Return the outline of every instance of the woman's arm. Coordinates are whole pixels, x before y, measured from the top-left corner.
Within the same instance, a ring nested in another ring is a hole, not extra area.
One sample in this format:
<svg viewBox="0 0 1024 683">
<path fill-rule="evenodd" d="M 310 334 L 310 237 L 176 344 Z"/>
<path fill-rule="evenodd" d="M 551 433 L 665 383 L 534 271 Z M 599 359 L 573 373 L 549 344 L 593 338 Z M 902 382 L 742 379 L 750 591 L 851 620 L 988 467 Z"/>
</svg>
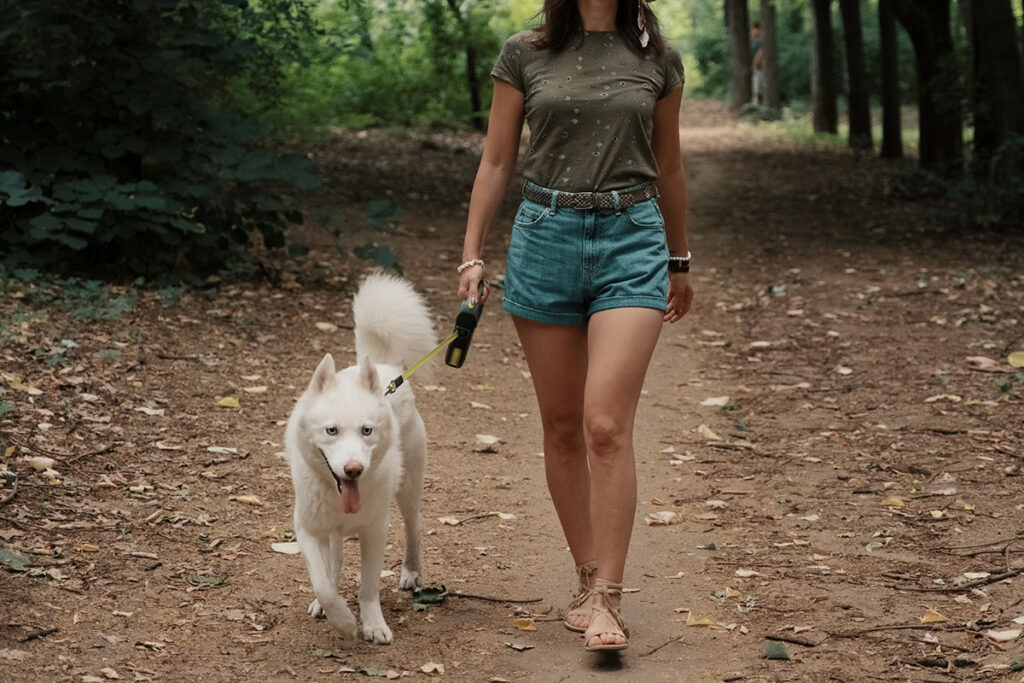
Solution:
<svg viewBox="0 0 1024 683">
<path fill-rule="evenodd" d="M 655 103 L 653 119 L 652 149 L 659 168 L 658 186 L 660 192 L 659 205 L 665 218 L 666 239 L 670 255 L 684 257 L 688 254 L 686 223 L 686 184 L 679 139 L 679 115 L 683 88 L 677 88 Z M 688 273 L 670 273 L 670 283 L 668 309 L 665 318 L 666 322 L 674 323 L 684 316 L 689 310 L 693 295 Z"/>
<path fill-rule="evenodd" d="M 464 262 L 481 258 L 484 244 L 489 228 L 497 213 L 508 185 L 515 171 L 524 117 L 524 94 L 504 81 L 495 78 L 492 101 L 483 153 L 471 195 L 462 257 Z M 459 296 L 463 299 L 475 297 L 479 283 L 485 274 L 481 266 L 473 266 L 463 272 L 460 279 Z M 486 287 L 481 299 L 486 299 L 487 294 Z"/>
</svg>

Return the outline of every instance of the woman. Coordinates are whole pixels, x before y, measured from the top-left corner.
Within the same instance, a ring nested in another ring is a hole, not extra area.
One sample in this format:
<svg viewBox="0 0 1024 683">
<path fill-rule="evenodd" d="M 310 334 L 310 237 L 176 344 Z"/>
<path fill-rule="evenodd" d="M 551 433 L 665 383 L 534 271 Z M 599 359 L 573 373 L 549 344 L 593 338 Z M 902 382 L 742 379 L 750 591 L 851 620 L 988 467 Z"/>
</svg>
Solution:
<svg viewBox="0 0 1024 683">
<path fill-rule="evenodd" d="M 632 437 L 634 418 L 646 371 L 663 322 L 675 323 L 688 312 L 692 298 L 685 226 L 685 183 L 677 131 L 684 72 L 678 53 L 664 42 L 646 0 L 545 0 L 542 27 L 516 34 L 506 42 L 492 72 L 495 82 L 487 136 L 469 207 L 459 290 L 461 298 L 487 298 L 483 253 L 485 237 L 516 166 L 524 117 L 532 134 L 524 169 L 524 198 L 516 216 L 506 266 L 504 309 L 511 312 L 533 379 L 542 421 L 547 484 L 577 568 L 580 588 L 565 617 L 565 627 L 585 634 L 586 650 L 622 650 L 628 646 L 628 629 L 620 615 L 621 583 L 636 507 L 636 479 Z"/>
</svg>

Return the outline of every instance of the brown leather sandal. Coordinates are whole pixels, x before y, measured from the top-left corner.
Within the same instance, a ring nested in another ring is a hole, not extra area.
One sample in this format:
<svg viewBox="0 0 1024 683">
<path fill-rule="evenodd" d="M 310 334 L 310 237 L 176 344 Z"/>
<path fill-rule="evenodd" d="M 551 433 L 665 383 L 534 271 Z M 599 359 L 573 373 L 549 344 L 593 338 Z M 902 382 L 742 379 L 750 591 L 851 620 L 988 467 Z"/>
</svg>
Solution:
<svg viewBox="0 0 1024 683">
<path fill-rule="evenodd" d="M 592 560 L 575 567 L 578 577 L 578 592 L 569 605 L 563 621 L 565 628 L 571 631 L 581 633 L 585 632 L 589 623 L 591 608 L 587 603 L 593 594 L 592 590 L 597 568 L 596 560 Z M 581 616 L 586 621 L 584 625 L 580 626 L 570 623 L 570 617 L 577 617 L 577 622 Z"/>
<path fill-rule="evenodd" d="M 585 648 L 588 652 L 620 651 L 628 648 L 629 630 L 621 616 L 620 611 L 622 584 L 611 582 L 597 577 L 594 584 L 593 593 L 595 598 L 592 602 L 592 611 L 588 627 L 584 634 Z M 590 644 L 591 639 L 608 634 L 622 636 L 625 642 L 617 643 L 607 643 L 599 642 L 594 645 Z"/>
</svg>

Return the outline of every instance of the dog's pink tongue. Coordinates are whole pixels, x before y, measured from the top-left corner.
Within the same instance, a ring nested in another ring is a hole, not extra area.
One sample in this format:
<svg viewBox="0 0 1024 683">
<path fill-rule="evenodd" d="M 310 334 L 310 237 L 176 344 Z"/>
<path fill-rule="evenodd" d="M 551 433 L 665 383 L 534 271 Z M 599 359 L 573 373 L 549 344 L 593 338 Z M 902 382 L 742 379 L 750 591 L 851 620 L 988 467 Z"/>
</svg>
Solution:
<svg viewBox="0 0 1024 683">
<path fill-rule="evenodd" d="M 354 480 L 342 480 L 339 488 L 342 498 L 343 509 L 345 513 L 358 513 L 360 509 L 360 495 L 358 487 L 358 482 Z"/>
</svg>

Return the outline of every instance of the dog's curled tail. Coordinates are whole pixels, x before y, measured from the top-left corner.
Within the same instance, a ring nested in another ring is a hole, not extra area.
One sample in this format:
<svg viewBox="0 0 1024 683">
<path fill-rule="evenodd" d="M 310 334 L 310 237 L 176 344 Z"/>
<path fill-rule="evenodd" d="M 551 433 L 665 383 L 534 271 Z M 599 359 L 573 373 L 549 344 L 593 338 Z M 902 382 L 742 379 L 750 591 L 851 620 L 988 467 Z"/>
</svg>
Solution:
<svg viewBox="0 0 1024 683">
<path fill-rule="evenodd" d="M 360 362 L 368 356 L 372 363 L 393 365 L 407 368 L 425 356 L 437 343 L 430 312 L 423 298 L 406 279 L 384 273 L 374 273 L 364 280 L 353 300 L 353 311 L 356 350 Z"/>
</svg>

